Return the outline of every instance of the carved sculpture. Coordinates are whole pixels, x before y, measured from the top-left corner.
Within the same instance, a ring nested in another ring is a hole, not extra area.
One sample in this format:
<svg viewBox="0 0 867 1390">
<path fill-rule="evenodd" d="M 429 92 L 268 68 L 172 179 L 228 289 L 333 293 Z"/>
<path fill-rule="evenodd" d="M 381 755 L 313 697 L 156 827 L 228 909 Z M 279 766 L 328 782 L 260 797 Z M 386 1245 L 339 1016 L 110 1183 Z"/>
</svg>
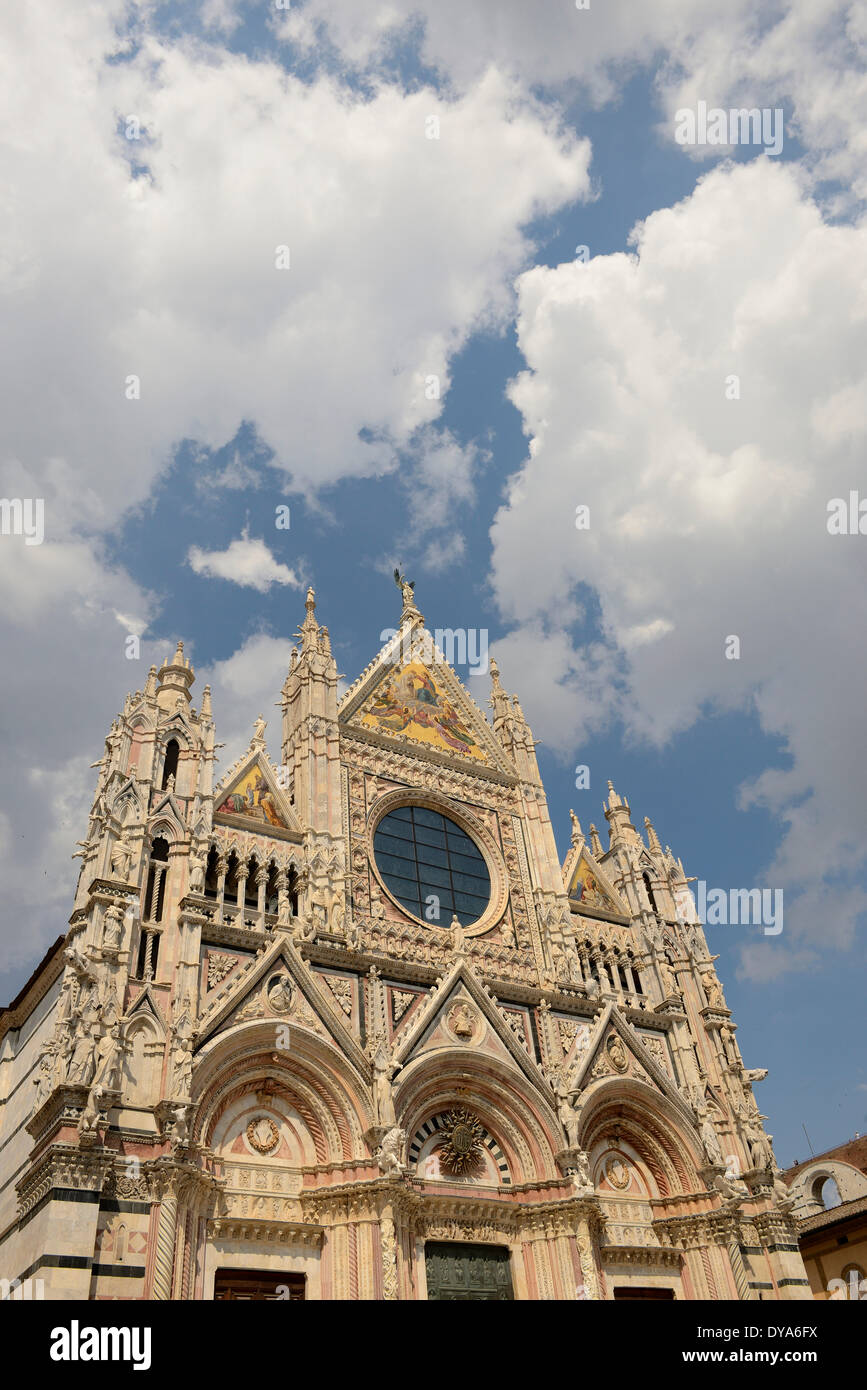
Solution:
<svg viewBox="0 0 867 1390">
<path fill-rule="evenodd" d="M 386 1177 L 398 1177 L 405 1171 L 405 1165 L 401 1157 L 405 1138 L 405 1131 L 393 1123 L 384 1136 L 377 1152 L 377 1160 L 380 1168 Z"/>
<path fill-rule="evenodd" d="M 110 859 L 110 865 L 112 876 L 125 883 L 128 881 L 132 855 L 132 850 L 125 832 L 123 831 L 112 849 Z"/>
<path fill-rule="evenodd" d="M 118 906 L 112 905 L 107 909 L 103 923 L 102 942 L 103 947 L 110 950 L 116 950 L 120 942 L 123 924 L 123 912 Z"/>
</svg>

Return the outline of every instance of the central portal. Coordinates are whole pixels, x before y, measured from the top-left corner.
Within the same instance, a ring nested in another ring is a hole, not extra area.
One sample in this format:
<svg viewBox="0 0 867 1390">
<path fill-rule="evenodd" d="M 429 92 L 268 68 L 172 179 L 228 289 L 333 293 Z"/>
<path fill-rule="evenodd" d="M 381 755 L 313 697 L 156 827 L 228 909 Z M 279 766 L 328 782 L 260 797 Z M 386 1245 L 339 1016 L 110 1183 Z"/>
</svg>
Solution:
<svg viewBox="0 0 867 1390">
<path fill-rule="evenodd" d="M 242 1270 L 230 1268 L 216 1271 L 213 1297 L 215 1301 L 305 1301 L 305 1280 L 303 1275 L 274 1272 L 263 1270 Z"/>
<path fill-rule="evenodd" d="M 426 1270 L 429 1301 L 510 1301 L 514 1299 L 509 1262 L 509 1251 L 507 1247 L 441 1242 L 428 1242 L 425 1247 Z"/>
</svg>

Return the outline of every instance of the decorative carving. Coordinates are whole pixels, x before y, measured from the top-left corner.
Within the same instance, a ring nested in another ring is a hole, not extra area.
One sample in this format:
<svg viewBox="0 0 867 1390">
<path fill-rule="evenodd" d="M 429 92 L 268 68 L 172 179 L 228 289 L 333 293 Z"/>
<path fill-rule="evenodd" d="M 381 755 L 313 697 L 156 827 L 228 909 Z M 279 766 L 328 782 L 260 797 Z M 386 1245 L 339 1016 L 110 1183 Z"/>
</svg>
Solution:
<svg viewBox="0 0 867 1390">
<path fill-rule="evenodd" d="M 392 1019 L 394 1024 L 397 1024 L 404 1016 L 412 1003 L 418 996 L 415 992 L 393 989 L 391 993 L 392 1011 Z"/>
<path fill-rule="evenodd" d="M 208 952 L 207 961 L 207 981 L 209 990 L 215 988 L 226 976 L 237 962 L 237 958 L 219 952 Z"/>
<path fill-rule="evenodd" d="M 606 1160 L 605 1167 L 605 1175 L 608 1182 L 612 1187 L 618 1190 L 625 1190 L 629 1188 L 632 1180 L 630 1168 L 619 1155 L 613 1155 Z"/>
<path fill-rule="evenodd" d="M 481 1025 L 477 1014 L 466 1001 L 461 1000 L 450 1009 L 446 1020 L 447 1026 L 457 1041 L 465 1043 L 471 1043 L 476 1040 Z"/>
<path fill-rule="evenodd" d="M 279 975 L 272 978 L 268 983 L 267 992 L 268 1005 L 275 1014 L 287 1014 L 291 1011 L 294 995 L 293 987 L 287 975 Z"/>
<path fill-rule="evenodd" d="M 622 1074 L 628 1070 L 628 1056 L 622 1040 L 618 1034 L 612 1033 L 608 1038 L 606 1044 L 606 1051 L 611 1064 L 615 1071 Z"/>
<path fill-rule="evenodd" d="M 353 1004 L 353 992 L 351 980 L 331 975 L 325 975 L 325 980 L 331 992 L 337 1001 L 341 1009 L 347 1017 L 351 1017 Z"/>
<path fill-rule="evenodd" d="M 406 1136 L 405 1130 L 396 1125 L 392 1125 L 386 1132 L 376 1153 L 377 1160 L 380 1168 L 386 1177 L 399 1177 L 405 1170 L 405 1164 L 402 1157 Z"/>
<path fill-rule="evenodd" d="M 280 1138 L 279 1128 L 269 1116 L 259 1116 L 250 1121 L 246 1129 L 246 1138 L 251 1147 L 261 1154 L 270 1154 L 277 1148 Z"/>
<path fill-rule="evenodd" d="M 464 1107 L 448 1111 L 444 1118 L 441 1141 L 436 1145 L 441 1169 L 446 1172 L 458 1176 L 470 1175 L 479 1168 L 483 1152 L 484 1128 L 475 1116 Z"/>
</svg>

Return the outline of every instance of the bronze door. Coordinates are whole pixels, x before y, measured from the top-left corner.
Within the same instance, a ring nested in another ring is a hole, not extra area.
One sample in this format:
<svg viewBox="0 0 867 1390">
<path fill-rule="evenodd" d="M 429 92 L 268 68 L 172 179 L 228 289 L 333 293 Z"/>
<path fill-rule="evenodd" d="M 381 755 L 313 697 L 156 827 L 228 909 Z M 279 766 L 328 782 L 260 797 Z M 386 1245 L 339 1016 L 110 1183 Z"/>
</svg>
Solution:
<svg viewBox="0 0 867 1390">
<path fill-rule="evenodd" d="M 425 1251 L 428 1297 L 429 1301 L 510 1301 L 514 1299 L 510 1270 L 509 1251 L 507 1247 L 439 1242 L 426 1243 Z"/>
</svg>

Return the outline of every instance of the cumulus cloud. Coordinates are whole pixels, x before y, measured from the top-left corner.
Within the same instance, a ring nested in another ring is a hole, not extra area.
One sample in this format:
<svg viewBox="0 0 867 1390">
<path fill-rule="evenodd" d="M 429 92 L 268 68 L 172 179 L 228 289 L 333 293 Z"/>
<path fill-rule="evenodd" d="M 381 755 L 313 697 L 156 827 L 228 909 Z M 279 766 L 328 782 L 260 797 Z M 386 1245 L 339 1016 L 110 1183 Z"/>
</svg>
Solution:
<svg viewBox="0 0 867 1390">
<path fill-rule="evenodd" d="M 863 475 L 864 414 L 850 409 L 839 432 L 827 429 L 832 401 L 867 396 L 867 236 L 858 228 L 828 224 L 802 190 L 796 171 L 766 158 L 713 171 L 680 205 L 654 214 L 635 232 L 635 252 L 529 271 L 520 279 L 519 344 L 528 366 L 509 389 L 530 440 L 529 455 L 493 525 L 493 584 L 504 614 L 516 627 L 502 646 L 504 665 L 512 652 L 533 687 L 527 699 L 542 738 L 568 749 L 590 725 L 588 712 L 571 718 L 556 687 L 567 681 L 571 699 L 581 693 L 580 654 L 563 641 L 563 604 L 586 584 L 599 594 L 603 641 L 623 672 L 621 686 L 603 680 L 593 694 L 633 735 L 660 745 L 708 710 L 756 710 L 763 729 L 784 739 L 794 762 L 790 771 L 767 771 L 744 790 L 744 804 L 764 805 L 787 827 L 768 880 L 801 894 L 817 873 L 815 847 L 820 838 L 825 911 L 817 914 L 806 897 L 786 910 L 786 937 L 774 945 L 775 969 L 802 962 L 819 941 L 845 948 L 867 899 L 846 881 L 865 866 L 863 781 L 849 774 L 867 758 L 862 707 L 864 664 L 858 633 L 867 619 L 863 562 L 857 539 L 827 534 L 828 498 L 847 495 Z M 740 660 L 725 659 L 726 638 L 740 637 Z M 577 506 L 589 506 L 589 528 L 574 526 Z"/>
<path fill-rule="evenodd" d="M 265 593 L 275 584 L 299 587 L 301 582 L 294 571 L 276 560 L 261 538 L 251 538 L 245 530 L 241 538 L 231 542 L 226 550 L 207 552 L 197 546 L 191 546 L 187 556 L 187 562 L 196 574 L 209 578 L 219 578 Z"/>
<path fill-rule="evenodd" d="M 415 0 L 409 11 L 386 0 L 312 0 L 282 17 L 278 31 L 315 55 L 326 34 L 347 62 L 367 70 L 387 60 L 398 37 L 418 40 L 422 61 L 461 91 L 491 65 L 531 87 L 540 84 L 556 91 L 575 90 L 597 106 L 619 98 L 624 77 L 642 68 L 651 72 L 662 113 L 660 136 L 673 141 L 676 110 L 705 101 L 710 108 L 784 108 L 787 117 L 785 139 L 798 139 L 808 152 L 808 165 L 815 181 L 831 180 L 843 186 L 833 196 L 839 206 L 867 198 L 867 13 L 859 0 L 787 0 L 786 5 L 756 4 L 754 0 L 732 0 L 709 16 L 706 0 L 618 0 L 618 4 L 595 4 L 581 10 L 569 3 L 529 5 L 523 0 L 499 0 L 494 23 L 487 7 L 458 0 Z M 682 146 L 685 157 L 719 158 L 719 146 Z"/>
<path fill-rule="evenodd" d="M 502 75 L 492 71 L 455 101 L 424 87 L 409 93 L 382 83 L 372 95 L 352 92 L 328 75 L 304 83 L 265 57 L 253 60 L 215 45 L 171 42 L 144 28 L 119 62 L 115 26 L 126 5 L 57 8 L 39 0 L 25 11 L 5 12 L 4 124 L 12 130 L 2 172 L 9 238 L 0 272 L 6 326 L 0 368 L 12 388 L 4 412 L 5 451 L 42 484 L 50 459 L 62 461 L 45 483 L 69 524 L 106 525 L 147 494 L 180 438 L 219 448 L 249 419 L 280 468 L 304 489 L 388 470 L 418 428 L 438 420 L 448 383 L 450 358 L 480 323 L 502 321 L 512 305 L 511 279 L 529 260 L 526 223 L 589 193 L 589 146 Z M 440 116 L 440 139 L 425 138 L 430 114 Z M 439 399 L 425 392 L 432 374 L 442 383 Z M 72 224 L 58 208 L 76 208 Z"/>
</svg>

